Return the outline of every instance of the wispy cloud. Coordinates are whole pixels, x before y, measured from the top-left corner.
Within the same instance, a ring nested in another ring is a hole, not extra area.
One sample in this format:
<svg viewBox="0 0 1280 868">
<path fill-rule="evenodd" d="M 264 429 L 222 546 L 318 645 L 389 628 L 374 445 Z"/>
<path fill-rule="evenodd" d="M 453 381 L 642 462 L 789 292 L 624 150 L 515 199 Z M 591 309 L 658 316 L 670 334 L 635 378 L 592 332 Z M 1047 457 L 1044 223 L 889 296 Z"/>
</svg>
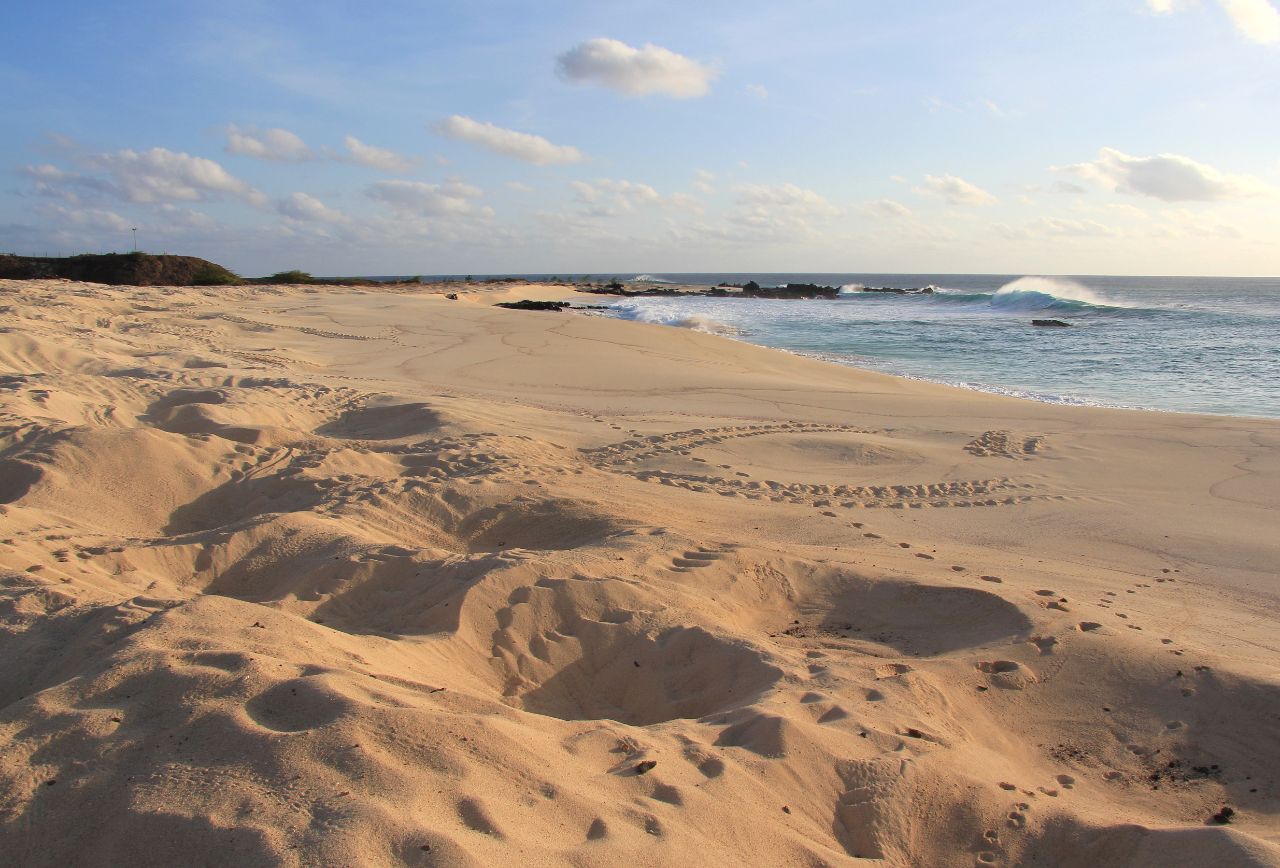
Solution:
<svg viewBox="0 0 1280 868">
<path fill-rule="evenodd" d="M 905 205 L 894 200 L 885 198 L 866 203 L 859 209 L 866 215 L 881 219 L 903 219 L 911 217 L 912 213 L 911 209 Z"/>
<path fill-rule="evenodd" d="M 395 151 L 367 144 L 348 134 L 343 141 L 347 152 L 345 156 L 341 157 L 343 161 L 394 174 L 404 174 L 410 172 L 421 163 L 421 159 L 401 154 Z"/>
<path fill-rule="evenodd" d="M 581 43 L 557 58 L 557 71 L 564 80 L 577 84 L 596 84 L 629 96 L 661 94 L 680 99 L 698 97 L 706 94 L 717 72 L 714 68 L 656 45 L 646 44 L 638 49 L 614 39 L 596 38 Z"/>
<path fill-rule="evenodd" d="M 345 223 L 350 219 L 342 212 L 327 206 L 319 200 L 305 193 L 295 192 L 275 203 L 277 212 L 289 219 L 301 222 L 334 223 Z"/>
<path fill-rule="evenodd" d="M 580 163 L 586 158 L 577 148 L 565 145 L 557 145 L 540 136 L 499 127 L 491 123 L 477 121 L 467 116 L 453 115 L 435 125 L 434 130 L 443 136 L 477 145 L 493 152 L 537 165 Z"/>
<path fill-rule="evenodd" d="M 226 130 L 226 153 L 247 156 L 267 161 L 282 162 L 298 162 L 314 159 L 315 155 L 311 148 L 296 134 L 281 128 L 270 128 L 262 131 L 250 130 L 243 130 L 234 124 L 229 124 Z"/>
<path fill-rule="evenodd" d="M 940 176 L 927 175 L 922 183 L 913 189 L 916 193 L 940 197 L 954 205 L 991 205 L 997 201 L 995 196 L 978 186 L 961 178 L 948 174 Z"/>
</svg>

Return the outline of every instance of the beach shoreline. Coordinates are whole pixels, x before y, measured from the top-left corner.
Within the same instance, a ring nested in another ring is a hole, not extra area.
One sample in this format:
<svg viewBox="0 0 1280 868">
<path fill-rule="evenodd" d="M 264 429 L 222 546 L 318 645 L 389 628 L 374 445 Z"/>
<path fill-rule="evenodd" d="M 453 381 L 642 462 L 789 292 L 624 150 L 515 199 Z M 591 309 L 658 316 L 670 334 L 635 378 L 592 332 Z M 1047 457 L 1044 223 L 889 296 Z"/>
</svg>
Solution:
<svg viewBox="0 0 1280 868">
<path fill-rule="evenodd" d="M 49 281 L 0 281 L 0 408 L 5 418 L 0 493 L 0 653 L 14 663 L 0 681 L 0 845 L 34 866 L 84 858 L 163 865 L 215 850 L 251 863 L 484 864 L 520 857 L 531 864 L 667 864 L 715 851 L 725 864 L 989 864 L 1280 864 L 1280 743 L 1279 546 L 1280 420 L 1046 403 L 896 376 L 701 333 L 595 316 L 494 309 L 496 301 L 594 301 L 566 286 L 132 288 Z"/>
</svg>

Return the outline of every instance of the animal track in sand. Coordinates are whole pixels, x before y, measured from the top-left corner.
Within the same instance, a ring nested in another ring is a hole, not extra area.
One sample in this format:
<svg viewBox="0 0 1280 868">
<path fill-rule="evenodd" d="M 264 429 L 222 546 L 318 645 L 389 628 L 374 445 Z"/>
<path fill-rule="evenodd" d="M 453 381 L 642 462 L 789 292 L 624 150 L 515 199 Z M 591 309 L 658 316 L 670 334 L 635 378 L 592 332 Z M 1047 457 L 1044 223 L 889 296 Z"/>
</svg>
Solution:
<svg viewBox="0 0 1280 868">
<path fill-rule="evenodd" d="M 987 431 L 965 446 L 965 451 L 980 457 L 997 457 L 1025 459 L 1035 456 L 1044 447 L 1045 439 L 1043 435 L 1014 434 L 1008 431 Z"/>
<path fill-rule="evenodd" d="M 699 492 L 816 507 L 915 509 L 921 508 L 1010 506 L 1043 499 L 1066 499 L 1062 496 L 1039 493 L 1034 485 L 1007 478 L 944 481 L 929 483 L 871 485 L 823 484 L 752 479 L 739 472 L 735 478 L 651 467 L 639 469 L 633 465 L 674 455 L 689 456 L 696 450 L 744 438 L 788 435 L 884 435 L 880 432 L 848 426 L 799 423 L 786 423 L 692 429 L 628 440 L 605 446 L 580 450 L 585 458 L 602 470 L 627 475 L 642 481 Z"/>
</svg>

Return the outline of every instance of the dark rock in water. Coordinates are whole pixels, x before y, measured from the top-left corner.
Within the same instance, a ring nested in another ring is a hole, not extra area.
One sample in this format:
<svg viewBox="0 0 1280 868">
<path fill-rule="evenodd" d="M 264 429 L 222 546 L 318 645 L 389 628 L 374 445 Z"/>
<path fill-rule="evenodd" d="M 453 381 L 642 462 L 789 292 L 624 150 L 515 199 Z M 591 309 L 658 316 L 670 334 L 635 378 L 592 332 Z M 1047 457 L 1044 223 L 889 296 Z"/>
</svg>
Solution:
<svg viewBox="0 0 1280 868">
<path fill-rule="evenodd" d="M 546 311 L 561 311 L 571 306 L 569 302 L 524 300 L 519 301 L 496 303 L 497 307 L 519 310 Z"/>
<path fill-rule="evenodd" d="M 789 283 L 783 286 L 763 288 L 753 281 L 744 285 L 741 293 L 742 297 L 774 299 L 835 299 L 839 292 L 838 288 L 813 284 L 805 284 Z"/>
<path fill-rule="evenodd" d="M 1055 319 L 1033 319 L 1030 325 L 1037 327 L 1069 327 L 1069 323 Z"/>
</svg>

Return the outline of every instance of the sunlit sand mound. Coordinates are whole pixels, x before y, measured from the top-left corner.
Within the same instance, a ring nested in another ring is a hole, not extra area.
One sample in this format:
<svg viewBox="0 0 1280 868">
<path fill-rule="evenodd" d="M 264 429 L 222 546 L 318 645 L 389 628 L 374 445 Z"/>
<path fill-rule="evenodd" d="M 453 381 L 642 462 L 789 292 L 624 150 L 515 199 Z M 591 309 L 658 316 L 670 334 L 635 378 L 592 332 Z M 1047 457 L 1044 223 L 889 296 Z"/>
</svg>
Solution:
<svg viewBox="0 0 1280 868">
<path fill-rule="evenodd" d="M 143 288 L 0 281 L 0 853 L 17 865 L 675 865 L 1280 865 L 1280 736 L 1274 524 L 1280 433 L 1272 423 L 1055 407 L 967 393 L 830 366 L 692 332 L 561 313 L 492 310 L 489 300 L 556 296 L 549 287 L 464 287 L 462 302 L 425 289 Z"/>
</svg>

